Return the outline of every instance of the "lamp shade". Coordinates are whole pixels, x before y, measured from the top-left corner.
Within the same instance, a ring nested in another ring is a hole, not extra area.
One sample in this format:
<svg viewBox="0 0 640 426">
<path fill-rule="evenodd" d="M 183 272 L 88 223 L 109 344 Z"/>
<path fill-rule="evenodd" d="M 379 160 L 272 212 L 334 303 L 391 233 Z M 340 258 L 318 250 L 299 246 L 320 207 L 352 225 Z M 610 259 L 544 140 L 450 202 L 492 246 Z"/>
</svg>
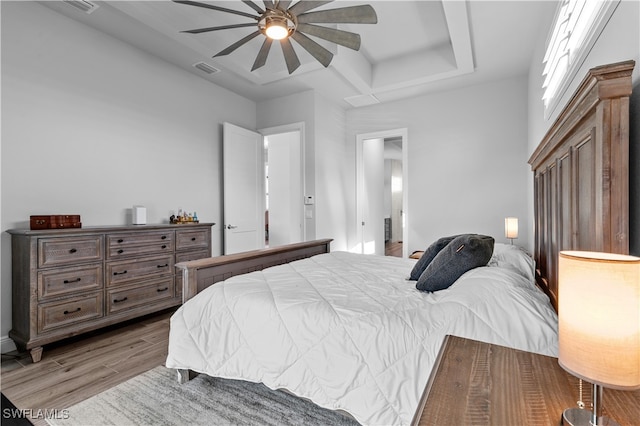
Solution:
<svg viewBox="0 0 640 426">
<path fill-rule="evenodd" d="M 573 251 L 561 251 L 559 257 L 558 272 L 559 364 L 568 372 L 591 383 L 615 389 L 629 390 L 640 389 L 640 258 L 632 256 L 604 253 Z"/>
<path fill-rule="evenodd" d="M 518 218 L 514 217 L 506 217 L 505 220 L 505 237 L 511 239 L 517 239 L 518 237 Z"/>
</svg>

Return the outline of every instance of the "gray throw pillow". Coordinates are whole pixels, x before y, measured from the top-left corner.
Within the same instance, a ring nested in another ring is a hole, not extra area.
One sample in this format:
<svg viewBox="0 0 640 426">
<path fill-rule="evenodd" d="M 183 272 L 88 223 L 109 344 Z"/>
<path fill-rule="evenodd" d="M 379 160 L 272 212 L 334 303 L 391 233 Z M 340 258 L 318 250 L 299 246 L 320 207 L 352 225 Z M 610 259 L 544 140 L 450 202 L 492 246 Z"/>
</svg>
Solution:
<svg viewBox="0 0 640 426">
<path fill-rule="evenodd" d="M 474 234 L 465 234 L 457 237 L 450 241 L 433 259 L 424 271 L 420 276 L 416 284 L 416 288 L 420 290 L 432 292 L 448 288 L 461 276 L 466 272 L 474 268 L 487 265 L 492 256 L 495 239 L 489 236 Z"/>
<path fill-rule="evenodd" d="M 416 263 L 413 268 L 410 274 L 409 280 L 418 280 L 424 271 L 440 251 L 444 248 L 454 239 L 460 235 L 454 235 L 456 236 L 442 237 L 434 242 L 425 250 L 423 254 Z"/>
</svg>

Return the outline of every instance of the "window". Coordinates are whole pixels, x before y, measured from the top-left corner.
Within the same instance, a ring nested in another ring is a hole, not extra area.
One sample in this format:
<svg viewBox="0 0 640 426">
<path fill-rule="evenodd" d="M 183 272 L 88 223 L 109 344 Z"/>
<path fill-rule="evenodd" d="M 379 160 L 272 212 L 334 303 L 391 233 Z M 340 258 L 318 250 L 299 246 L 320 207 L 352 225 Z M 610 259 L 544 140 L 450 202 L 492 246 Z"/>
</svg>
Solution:
<svg viewBox="0 0 640 426">
<path fill-rule="evenodd" d="M 543 82 L 545 112 L 547 116 L 557 104 L 558 100 L 581 65 L 618 4 L 620 0 L 564 0 L 559 2 L 553 27 L 548 39 L 547 48 L 544 59 Z"/>
</svg>

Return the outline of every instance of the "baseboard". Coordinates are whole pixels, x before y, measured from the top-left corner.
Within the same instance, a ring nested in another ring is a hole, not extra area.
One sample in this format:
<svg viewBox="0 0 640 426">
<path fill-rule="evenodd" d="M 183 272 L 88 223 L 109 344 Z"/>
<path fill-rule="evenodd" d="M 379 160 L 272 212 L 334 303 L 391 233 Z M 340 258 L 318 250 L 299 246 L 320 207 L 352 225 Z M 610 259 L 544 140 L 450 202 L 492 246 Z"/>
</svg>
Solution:
<svg viewBox="0 0 640 426">
<path fill-rule="evenodd" d="M 0 340 L 0 352 L 4 354 L 5 353 L 11 352 L 17 350 L 17 348 L 13 340 L 7 336 L 3 336 Z"/>
</svg>

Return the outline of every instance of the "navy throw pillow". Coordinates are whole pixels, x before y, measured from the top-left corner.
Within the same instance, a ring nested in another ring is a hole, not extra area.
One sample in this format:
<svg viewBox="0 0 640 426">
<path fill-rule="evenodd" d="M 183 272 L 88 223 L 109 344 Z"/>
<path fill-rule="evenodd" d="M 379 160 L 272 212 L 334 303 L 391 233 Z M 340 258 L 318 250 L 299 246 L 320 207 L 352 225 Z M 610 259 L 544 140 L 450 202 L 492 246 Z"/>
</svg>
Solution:
<svg viewBox="0 0 640 426">
<path fill-rule="evenodd" d="M 427 291 L 432 292 L 448 288 L 461 276 L 466 272 L 474 268 L 487 265 L 492 256 L 495 241 L 492 237 L 483 235 L 473 234 L 465 234 L 457 237 L 450 241 L 445 248 L 441 250 L 429 264 L 419 278 L 416 284 L 416 288 L 422 291 Z"/>
<path fill-rule="evenodd" d="M 413 268 L 410 274 L 409 280 L 418 280 L 424 271 L 440 251 L 446 247 L 452 240 L 460 235 L 454 235 L 456 236 L 443 237 L 434 242 L 427 248 L 423 254 L 416 263 Z"/>
</svg>

